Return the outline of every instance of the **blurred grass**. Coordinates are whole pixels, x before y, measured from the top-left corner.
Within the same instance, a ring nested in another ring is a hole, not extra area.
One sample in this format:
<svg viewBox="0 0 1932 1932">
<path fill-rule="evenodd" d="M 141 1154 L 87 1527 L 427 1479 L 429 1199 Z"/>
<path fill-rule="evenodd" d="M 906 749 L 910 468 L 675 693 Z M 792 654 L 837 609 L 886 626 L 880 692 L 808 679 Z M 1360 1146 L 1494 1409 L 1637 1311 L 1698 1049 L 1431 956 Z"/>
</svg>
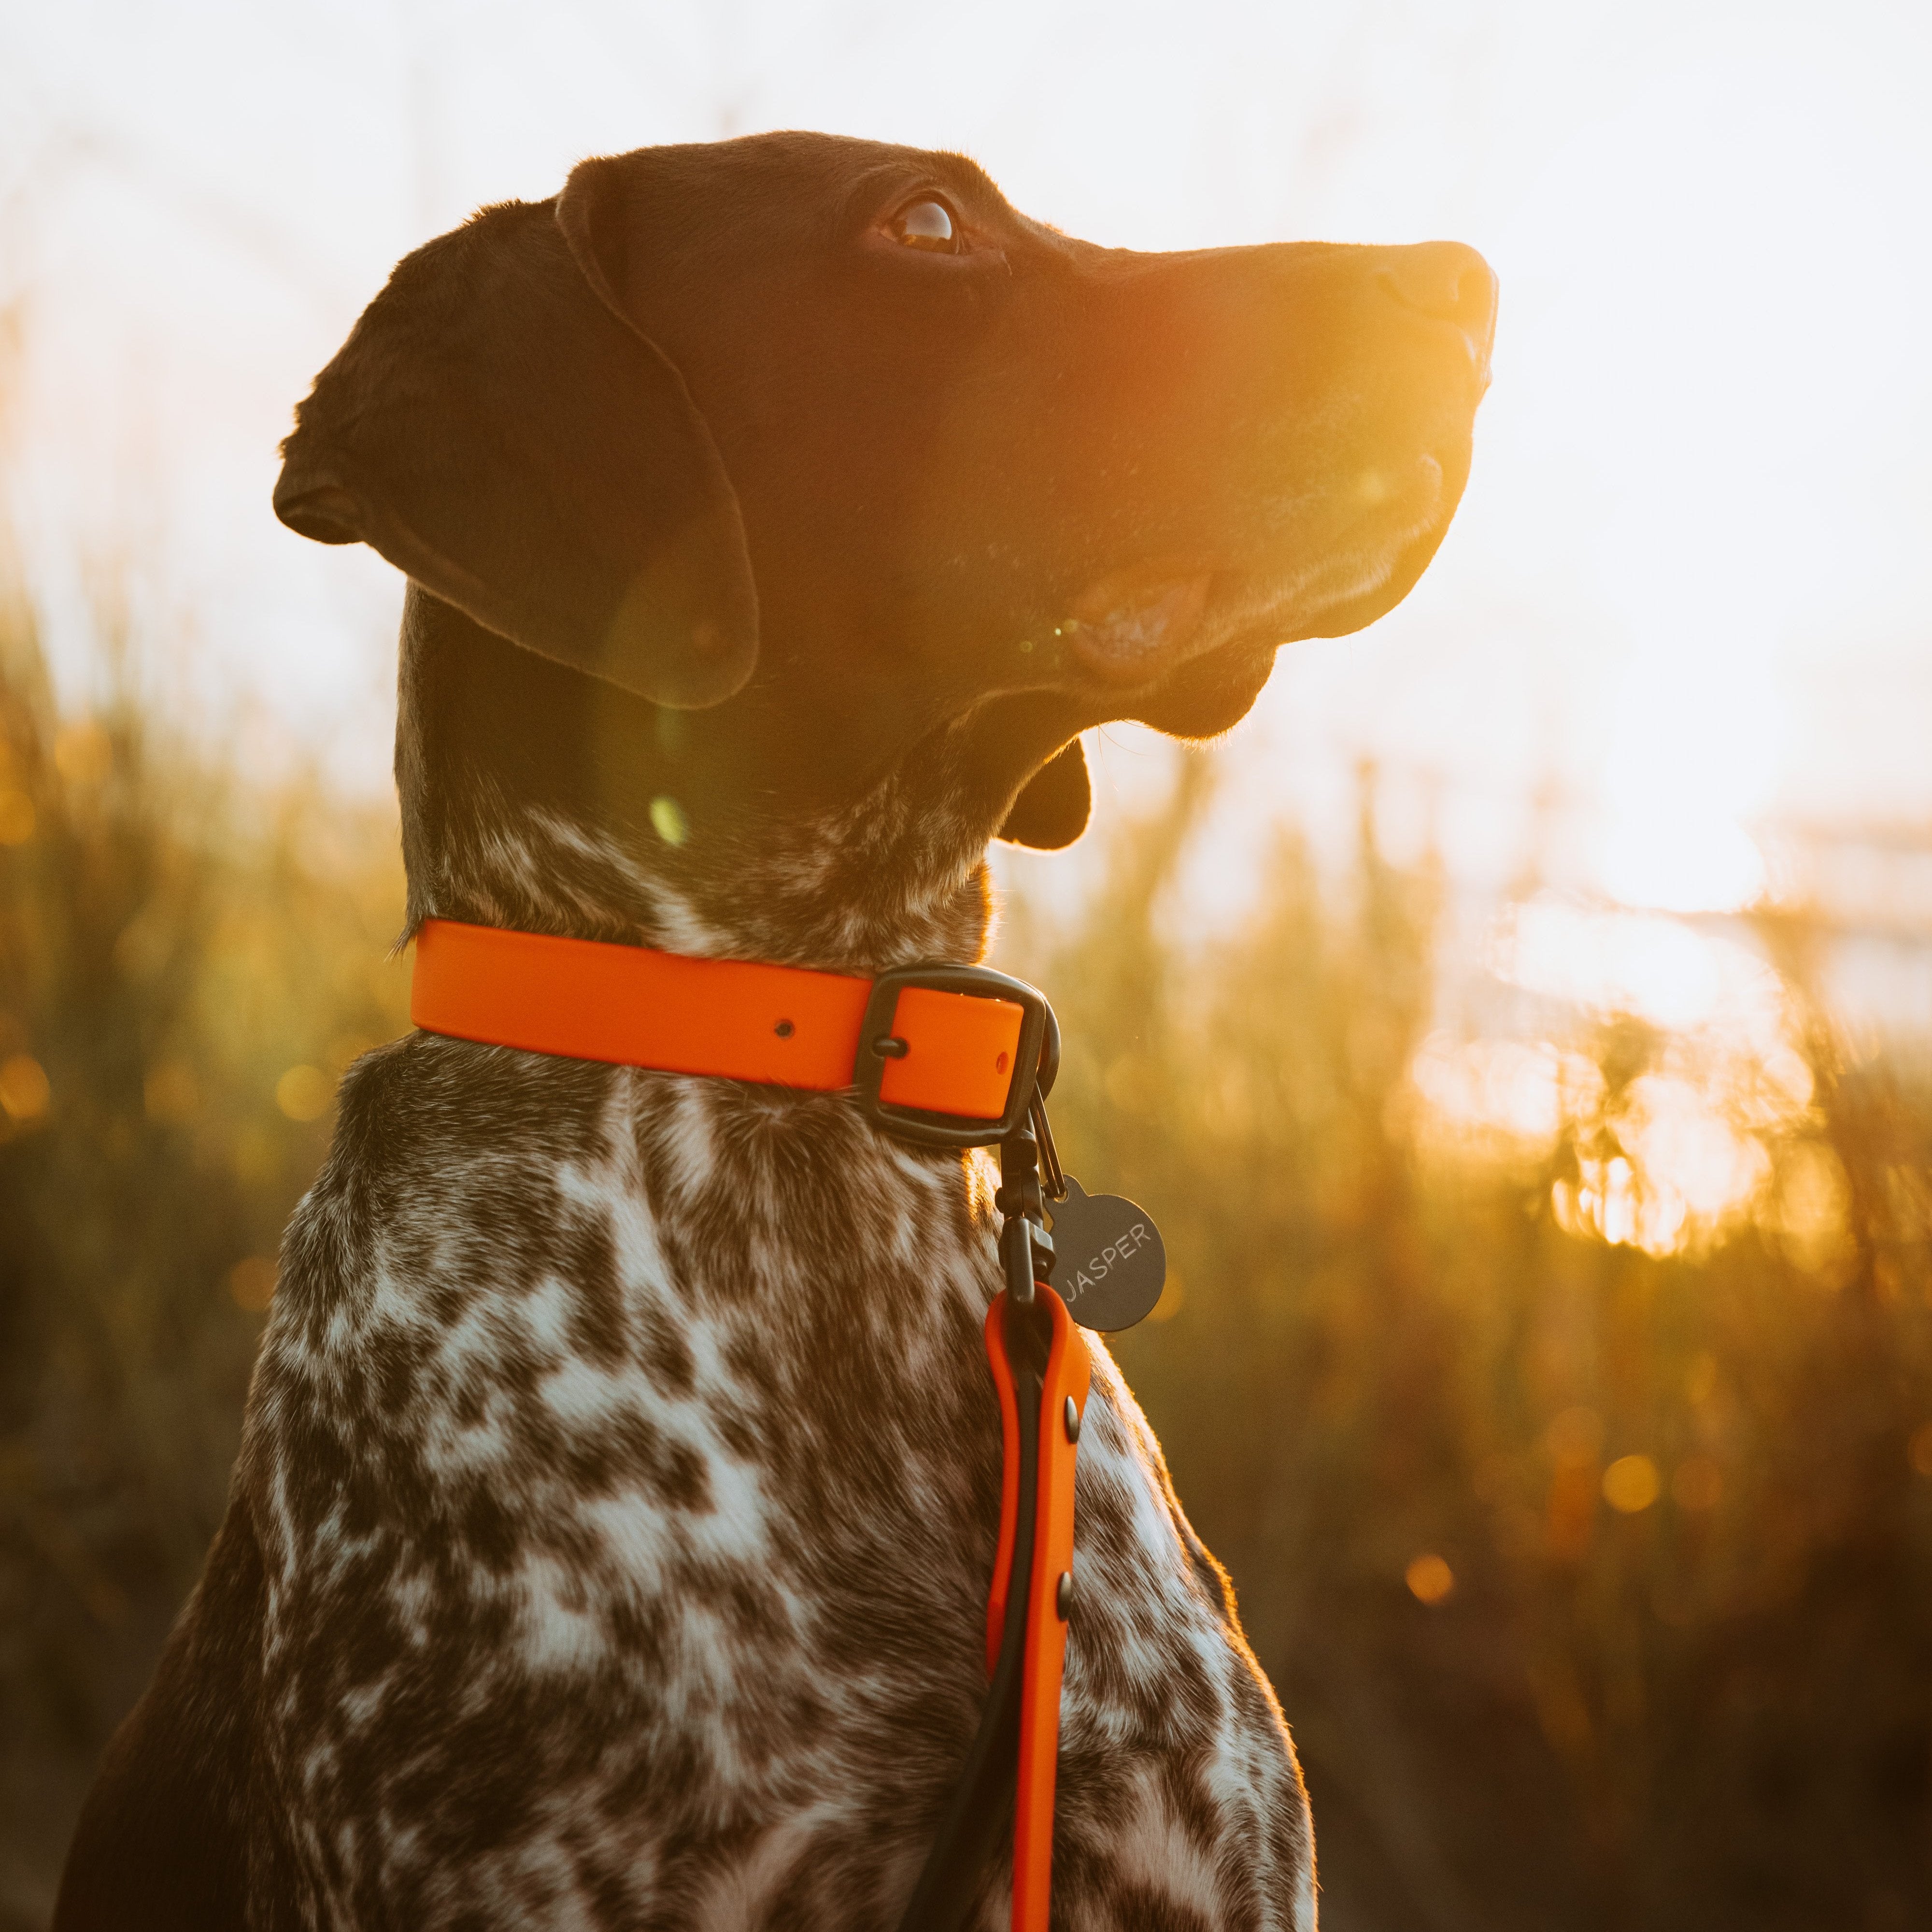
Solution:
<svg viewBox="0 0 1932 1932">
<path fill-rule="evenodd" d="M 1746 1214 L 1676 1253 L 1566 1233 L 1581 1177 L 1639 1156 L 1625 1098 L 1682 1057 L 1682 1041 L 1615 1014 L 1562 1044 L 1595 1074 L 1541 1147 L 1450 1137 L 1426 1118 L 1409 1076 L 1431 1018 L 1438 882 L 1383 863 L 1366 810 L 1353 876 L 1326 898 L 1305 849 L 1281 838 L 1252 926 L 1231 943 L 1177 933 L 1176 888 L 1203 815 L 1210 764 L 1184 758 L 1173 798 L 1153 822 L 1114 834 L 1105 885 L 1070 931 L 1021 917 L 1006 957 L 1052 989 L 1070 1043 L 1052 1111 L 1069 1169 L 1140 1199 L 1158 1218 L 1178 1275 L 1178 1307 L 1118 1342 L 1198 1528 L 1235 1577 L 1249 1632 L 1297 1729 L 1315 1805 L 1327 1922 L 1340 1927 L 1888 1927 L 1932 1924 L 1932 1100 L 1882 1058 L 1856 1064 L 1807 994 L 1813 936 L 1802 918 L 1763 922 L 1810 1077 L 1805 1105 L 1738 1104 L 1766 1170 Z"/>
<path fill-rule="evenodd" d="M 385 954 L 401 922 L 401 874 L 388 814 L 347 811 L 298 774 L 263 798 L 142 721 L 111 610 L 100 653 L 110 696 L 94 716 L 58 719 L 32 620 L 19 601 L 0 607 L 0 1924 L 40 1922 L 94 1753 L 141 1686 L 219 1519 L 282 1223 L 323 1153 L 333 1077 L 355 1055 L 406 1023 L 406 971 Z"/>
<path fill-rule="evenodd" d="M 1249 1630 L 1297 1727 L 1316 1803 L 1328 1923 L 1344 1932 L 1484 1927 L 1900 1927 L 1932 1922 L 1932 1098 L 1883 1058 L 1853 1060 L 1813 1002 L 1804 923 L 1766 921 L 1803 1077 L 1776 1107 L 1735 1101 L 1762 1172 L 1744 1207 L 1672 1243 L 1600 1238 L 1642 1226 L 1646 1173 L 1630 1097 L 1689 1079 L 1683 1041 L 1624 1014 L 1564 1038 L 1565 1105 L 1540 1139 L 1445 1126 L 1413 1078 L 1436 996 L 1438 882 L 1384 863 L 1368 825 L 1340 890 L 1284 835 L 1247 928 L 1205 942 L 1178 928 L 1176 888 L 1200 838 L 1210 762 L 1180 756 L 1174 793 L 1150 819 L 1105 831 L 1100 883 L 1070 924 L 1016 907 L 1000 957 L 1052 990 L 1069 1042 L 1053 1115 L 1070 1167 L 1155 1211 L 1178 1278 L 1158 1319 L 1118 1342 L 1200 1529 L 1235 1575 Z M 0 1924 L 40 1923 L 93 1754 L 140 1686 L 219 1515 L 281 1221 L 322 1155 L 334 1077 L 358 1050 L 404 1025 L 406 969 L 386 956 L 401 914 L 392 815 L 344 807 L 298 773 L 265 794 L 143 719 L 124 676 L 94 717 L 57 717 L 30 618 L 17 604 L 0 614 Z"/>
</svg>

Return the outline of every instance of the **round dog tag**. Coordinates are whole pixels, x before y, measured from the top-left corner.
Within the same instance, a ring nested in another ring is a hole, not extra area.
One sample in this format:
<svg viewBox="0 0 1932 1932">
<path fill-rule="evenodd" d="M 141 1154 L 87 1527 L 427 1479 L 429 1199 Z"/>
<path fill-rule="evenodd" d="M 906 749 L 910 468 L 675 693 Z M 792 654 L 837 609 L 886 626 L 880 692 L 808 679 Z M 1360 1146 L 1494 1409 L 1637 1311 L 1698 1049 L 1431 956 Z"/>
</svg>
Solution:
<svg viewBox="0 0 1932 1932">
<path fill-rule="evenodd" d="M 1113 1333 L 1130 1327 L 1144 1318 L 1160 1301 L 1166 1275 L 1165 1246 L 1151 1217 L 1136 1203 L 1116 1194 L 1088 1195 L 1072 1176 L 1066 1176 L 1066 1199 L 1048 1206 L 1055 1257 L 1052 1281 L 1075 1321 L 1094 1330 Z"/>
</svg>

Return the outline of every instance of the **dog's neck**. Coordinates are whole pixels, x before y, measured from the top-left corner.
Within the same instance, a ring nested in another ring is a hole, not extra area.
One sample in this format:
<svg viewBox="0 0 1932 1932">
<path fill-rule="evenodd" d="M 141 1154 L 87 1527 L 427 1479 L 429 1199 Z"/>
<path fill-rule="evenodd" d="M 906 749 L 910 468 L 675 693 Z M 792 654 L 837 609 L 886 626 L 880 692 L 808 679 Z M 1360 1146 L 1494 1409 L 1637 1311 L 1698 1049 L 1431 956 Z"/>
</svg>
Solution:
<svg viewBox="0 0 1932 1932">
<path fill-rule="evenodd" d="M 860 973 L 922 960 L 977 961 L 990 939 L 992 906 L 985 852 L 994 826 L 975 795 L 964 726 L 932 734 L 850 800 L 793 811 L 702 795 L 680 798 L 682 773 L 642 732 L 613 735 L 608 702 L 590 684 L 484 632 L 449 608 L 412 593 L 404 630 L 397 762 L 409 886 L 409 930 L 429 917 L 653 946 L 693 956 L 754 959 Z"/>
<path fill-rule="evenodd" d="M 692 956 L 751 959 L 858 972 L 924 960 L 977 961 L 989 939 L 992 906 L 982 839 L 976 854 L 933 820 L 896 774 L 855 807 L 787 827 L 782 836 L 755 841 L 727 835 L 672 847 L 653 825 L 615 828 L 519 802 L 487 784 L 472 792 L 465 825 L 449 824 L 432 849 L 410 853 L 410 926 L 429 917 L 646 945 Z"/>
</svg>

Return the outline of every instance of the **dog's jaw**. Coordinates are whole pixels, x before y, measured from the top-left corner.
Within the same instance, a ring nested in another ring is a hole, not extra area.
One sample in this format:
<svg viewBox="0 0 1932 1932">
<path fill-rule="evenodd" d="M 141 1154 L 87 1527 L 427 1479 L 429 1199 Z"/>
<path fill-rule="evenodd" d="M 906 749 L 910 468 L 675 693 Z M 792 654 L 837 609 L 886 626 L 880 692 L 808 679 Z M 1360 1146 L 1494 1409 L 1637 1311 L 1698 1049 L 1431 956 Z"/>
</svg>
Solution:
<svg viewBox="0 0 1932 1932">
<path fill-rule="evenodd" d="M 1131 716 L 1186 737 L 1216 735 L 1236 724 L 1259 693 L 1275 651 L 1287 643 L 1349 634 L 1383 617 L 1407 595 L 1448 533 L 1468 473 L 1467 431 L 1439 452 L 1428 447 L 1360 470 L 1306 497 L 1288 497 L 1263 515 L 1270 530 L 1261 557 L 1202 553 L 1150 557 L 1106 572 L 1072 598 L 1059 622 L 1035 622 L 1014 663 L 1012 689 L 1058 692 L 1077 707 L 1082 728 Z M 1221 693 L 1209 724 L 1199 729 L 1166 723 L 1174 693 L 1192 693 L 1192 709 L 1210 686 Z"/>
</svg>

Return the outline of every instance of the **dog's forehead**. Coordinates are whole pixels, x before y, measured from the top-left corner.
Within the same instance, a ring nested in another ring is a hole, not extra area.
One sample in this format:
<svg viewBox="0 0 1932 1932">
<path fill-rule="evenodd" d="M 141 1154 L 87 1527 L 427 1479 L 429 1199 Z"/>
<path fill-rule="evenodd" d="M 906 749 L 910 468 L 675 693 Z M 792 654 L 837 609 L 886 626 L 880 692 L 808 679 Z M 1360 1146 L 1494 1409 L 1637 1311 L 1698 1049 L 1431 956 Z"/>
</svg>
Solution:
<svg viewBox="0 0 1932 1932">
<path fill-rule="evenodd" d="M 979 212 L 1013 212 L 992 179 L 976 162 L 962 154 L 802 131 L 784 131 L 718 142 L 642 148 L 617 157 L 639 215 L 674 206 L 687 216 L 701 211 L 715 219 L 754 221 L 770 218 L 793 221 L 814 215 L 830 221 L 870 212 L 866 203 L 924 186 L 946 191 Z"/>
</svg>

